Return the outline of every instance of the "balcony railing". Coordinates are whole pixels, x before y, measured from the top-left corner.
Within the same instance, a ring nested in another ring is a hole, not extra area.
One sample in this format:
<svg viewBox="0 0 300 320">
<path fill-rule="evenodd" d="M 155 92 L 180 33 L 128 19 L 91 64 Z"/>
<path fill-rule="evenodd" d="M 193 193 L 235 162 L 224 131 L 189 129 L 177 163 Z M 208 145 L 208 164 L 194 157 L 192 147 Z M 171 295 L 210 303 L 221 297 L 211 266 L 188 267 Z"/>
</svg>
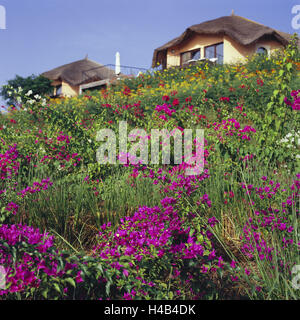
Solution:
<svg viewBox="0 0 300 320">
<path fill-rule="evenodd" d="M 145 73 L 150 70 L 144 68 L 128 66 L 122 66 L 124 65 L 119 66 L 119 71 L 120 71 L 117 75 L 116 72 L 116 65 L 114 64 L 106 64 L 108 65 L 103 65 L 103 66 L 90 69 L 83 72 L 83 82 L 88 81 L 92 79 L 101 78 L 101 80 L 112 80 L 127 77 L 125 78 L 135 77 L 137 76 L 141 73 Z"/>
<path fill-rule="evenodd" d="M 217 57 L 213 58 L 206 58 L 206 57 L 198 59 L 191 59 L 182 64 L 183 67 L 193 64 L 194 64 L 201 61 L 206 61 L 213 64 L 217 63 L 218 64 L 223 64 L 223 55 L 217 55 Z"/>
<path fill-rule="evenodd" d="M 88 70 L 85 70 L 82 75 L 82 83 L 79 89 L 79 95 L 86 90 L 95 89 L 106 87 L 109 83 L 113 82 L 118 79 L 131 78 L 137 77 L 141 73 L 145 73 L 150 71 L 145 68 L 118 65 L 117 69 L 115 64 L 108 64 L 102 66 L 93 68 Z"/>
</svg>

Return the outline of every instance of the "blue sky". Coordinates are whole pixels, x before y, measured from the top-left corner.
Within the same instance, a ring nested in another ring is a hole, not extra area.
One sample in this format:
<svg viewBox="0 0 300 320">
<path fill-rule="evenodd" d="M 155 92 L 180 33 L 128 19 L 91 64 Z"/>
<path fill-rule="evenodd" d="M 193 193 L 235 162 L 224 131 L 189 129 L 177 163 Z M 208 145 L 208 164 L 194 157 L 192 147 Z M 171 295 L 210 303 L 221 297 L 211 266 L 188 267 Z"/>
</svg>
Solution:
<svg viewBox="0 0 300 320">
<path fill-rule="evenodd" d="M 0 0 L 0 5 L 4 6 L 6 10 L 7 30 L 0 30 L 0 87 L 17 74 L 25 77 L 34 74 L 38 74 L 69 62 L 82 59 L 88 54 L 89 58 L 103 64 L 114 64 L 116 51 L 120 52 L 122 65 L 150 68 L 153 50 L 180 34 L 189 26 L 222 16 L 231 14 L 233 8 L 236 14 L 288 33 L 295 33 L 290 23 L 293 17 L 292 10 L 293 5 L 300 4 L 300 0 L 172 0 L 27 0 Z"/>
</svg>

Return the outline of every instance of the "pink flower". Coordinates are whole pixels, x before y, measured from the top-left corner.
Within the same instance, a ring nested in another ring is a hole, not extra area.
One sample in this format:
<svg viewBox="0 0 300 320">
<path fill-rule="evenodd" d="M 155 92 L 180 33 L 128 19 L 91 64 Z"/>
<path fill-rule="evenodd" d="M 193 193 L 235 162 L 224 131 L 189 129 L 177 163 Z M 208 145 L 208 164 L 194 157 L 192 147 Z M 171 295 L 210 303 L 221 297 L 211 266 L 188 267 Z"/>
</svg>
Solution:
<svg viewBox="0 0 300 320">
<path fill-rule="evenodd" d="M 128 293 L 124 293 L 123 298 L 126 300 L 132 300 L 132 298 L 130 294 Z"/>
<path fill-rule="evenodd" d="M 232 268 L 236 268 L 236 264 L 237 262 L 233 260 L 232 261 L 230 265 Z"/>
<path fill-rule="evenodd" d="M 124 269 L 123 272 L 123 273 L 127 278 L 129 274 L 128 270 Z"/>
<path fill-rule="evenodd" d="M 159 118 L 165 121 L 167 121 L 167 119 L 165 115 L 160 115 Z"/>
<path fill-rule="evenodd" d="M 81 276 L 81 271 L 78 271 L 76 278 L 75 277 L 76 283 L 80 283 L 84 281 L 83 280 Z"/>
</svg>

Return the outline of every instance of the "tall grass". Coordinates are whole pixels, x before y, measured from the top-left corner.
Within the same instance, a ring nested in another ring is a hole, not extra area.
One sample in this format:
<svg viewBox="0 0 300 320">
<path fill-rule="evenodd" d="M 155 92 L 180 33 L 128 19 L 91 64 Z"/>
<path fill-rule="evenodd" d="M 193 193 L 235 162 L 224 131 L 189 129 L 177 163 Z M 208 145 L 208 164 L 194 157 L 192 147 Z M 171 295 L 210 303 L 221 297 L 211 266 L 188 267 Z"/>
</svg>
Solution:
<svg viewBox="0 0 300 320">
<path fill-rule="evenodd" d="M 104 223 L 110 222 L 117 225 L 121 217 L 133 214 L 139 206 L 146 205 L 150 207 L 158 204 L 161 197 L 157 187 L 149 181 L 139 178 L 132 180 L 127 172 L 116 170 L 116 173 L 105 180 L 97 184 L 85 181 L 85 174 L 81 174 L 71 179 L 69 177 L 53 180 L 53 185 L 47 190 L 38 194 L 29 201 L 24 199 L 20 207 L 18 217 L 19 222 L 24 222 L 44 230 L 50 230 L 57 234 L 68 243 L 74 247 L 82 250 L 86 248 L 90 248 L 94 243 L 95 237 Z M 32 176 L 29 169 L 28 178 L 26 184 L 30 185 L 33 181 L 39 180 L 40 176 Z"/>
<path fill-rule="evenodd" d="M 260 260 L 259 253 L 256 249 L 253 254 L 253 258 L 249 259 L 241 250 L 242 244 L 243 228 L 251 217 L 255 224 L 259 219 L 254 212 L 254 208 L 267 210 L 270 207 L 280 209 L 282 199 L 278 198 L 271 200 L 262 207 L 257 204 L 251 205 L 254 198 L 241 188 L 241 183 L 248 185 L 260 186 L 262 183 L 261 177 L 266 176 L 270 179 L 280 183 L 282 187 L 288 189 L 292 182 L 294 177 L 288 174 L 286 170 L 279 171 L 259 165 L 257 161 L 247 163 L 247 167 L 236 166 L 229 174 L 225 174 L 226 172 L 222 166 L 214 167 L 211 172 L 211 176 L 202 187 L 198 188 L 196 198 L 204 193 L 209 194 L 212 204 L 211 208 L 199 208 L 189 201 L 190 208 L 200 216 L 200 224 L 205 223 L 206 219 L 213 216 L 217 218 L 220 223 L 210 230 L 214 234 L 217 244 L 220 253 L 227 258 L 228 264 L 232 259 L 240 263 L 240 268 L 238 272 L 241 283 L 243 283 L 242 290 L 250 299 L 300 299 L 299 290 L 295 289 L 292 284 L 293 275 L 291 271 L 293 266 L 300 264 L 300 259 L 298 243 L 299 243 L 299 221 L 300 199 L 296 200 L 291 212 L 287 213 L 287 217 L 294 229 L 293 238 L 293 245 L 287 249 L 283 247 L 282 240 L 282 236 L 278 230 L 269 231 L 264 228 L 260 227 L 256 231 L 264 236 L 268 246 L 274 248 L 274 252 L 272 262 L 265 259 Z M 224 196 L 224 192 L 233 191 L 234 197 L 229 199 Z M 250 267 L 251 276 L 245 275 L 244 266 Z M 260 291 L 259 288 L 263 282 L 264 290 Z M 226 205 L 224 200 L 228 200 Z"/>
</svg>

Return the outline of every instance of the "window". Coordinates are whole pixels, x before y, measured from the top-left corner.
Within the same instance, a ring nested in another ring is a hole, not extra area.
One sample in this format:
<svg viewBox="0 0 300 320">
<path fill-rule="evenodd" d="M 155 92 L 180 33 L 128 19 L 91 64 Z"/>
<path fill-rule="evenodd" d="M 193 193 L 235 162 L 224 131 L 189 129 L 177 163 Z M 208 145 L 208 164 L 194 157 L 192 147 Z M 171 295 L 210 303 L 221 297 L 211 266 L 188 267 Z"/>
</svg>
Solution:
<svg viewBox="0 0 300 320">
<path fill-rule="evenodd" d="M 58 96 L 62 94 L 62 85 L 58 85 L 60 86 L 56 86 L 56 95 Z"/>
<path fill-rule="evenodd" d="M 193 50 L 181 53 L 181 65 L 185 64 L 190 60 L 199 60 L 201 58 L 201 54 L 200 49 L 195 49 L 197 50 Z"/>
<path fill-rule="evenodd" d="M 257 48 L 256 53 L 259 54 L 267 54 L 268 52 L 266 48 L 261 46 Z"/>
<path fill-rule="evenodd" d="M 201 49 L 197 50 L 192 53 L 192 59 L 195 60 L 199 60 L 201 57 L 200 50 Z"/>
<path fill-rule="evenodd" d="M 217 59 L 217 63 L 222 64 L 223 62 L 223 55 L 224 47 L 223 43 L 218 43 L 220 44 L 217 44 L 205 47 L 205 58 L 208 59 L 212 59 L 216 58 Z"/>
<path fill-rule="evenodd" d="M 185 64 L 186 63 L 191 59 L 191 53 L 189 52 L 183 52 L 185 53 L 181 53 L 181 65 Z"/>
</svg>

